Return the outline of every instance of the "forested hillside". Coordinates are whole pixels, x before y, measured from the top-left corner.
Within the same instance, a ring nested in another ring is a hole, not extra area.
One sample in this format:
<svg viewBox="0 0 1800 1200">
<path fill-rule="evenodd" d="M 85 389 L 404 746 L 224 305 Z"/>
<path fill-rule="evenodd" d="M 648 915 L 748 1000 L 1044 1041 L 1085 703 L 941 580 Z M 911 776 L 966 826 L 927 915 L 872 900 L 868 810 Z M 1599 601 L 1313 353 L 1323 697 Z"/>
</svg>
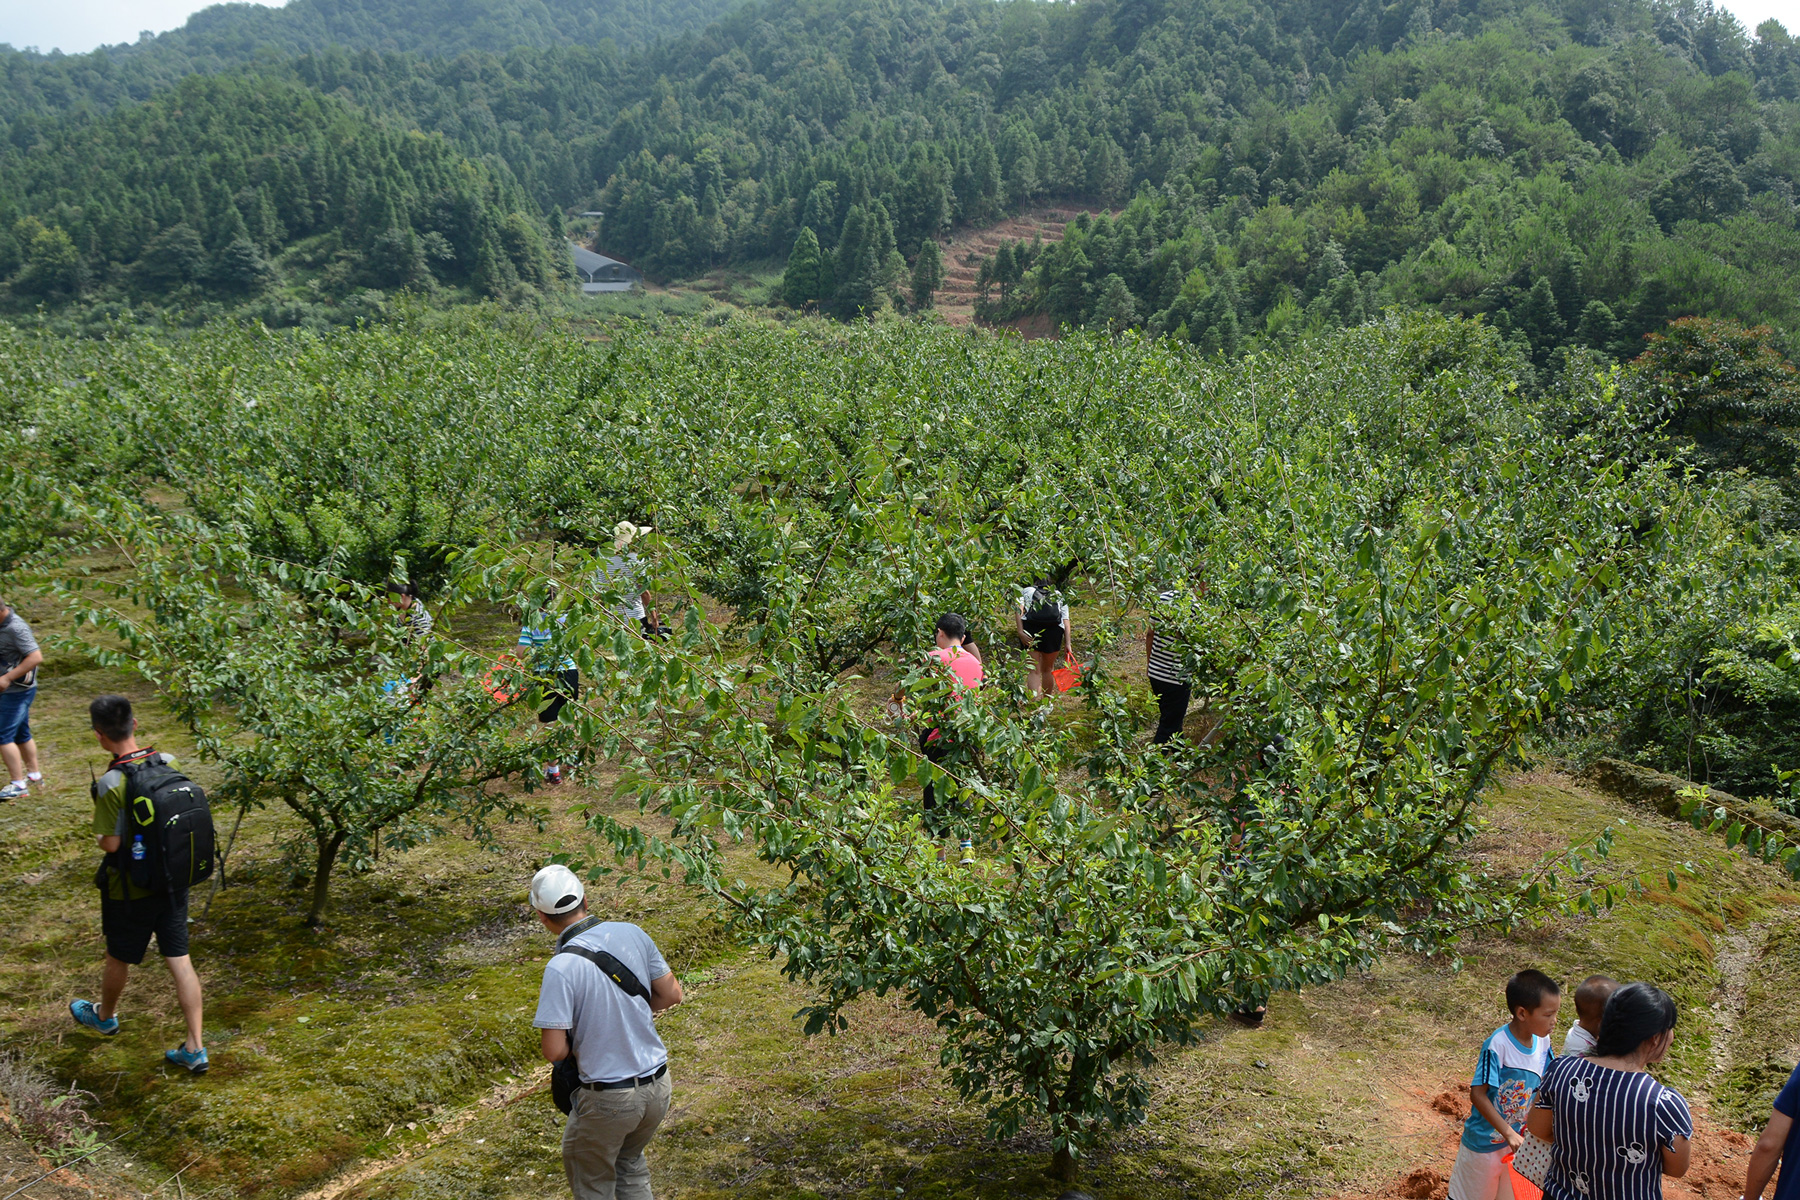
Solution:
<svg viewBox="0 0 1800 1200">
<path fill-rule="evenodd" d="M 15 119 L 20 112 L 46 115 L 85 105 L 107 106 L 146 95 L 186 74 L 286 58 L 331 47 L 451 57 L 467 52 L 504 53 L 521 46 L 597 45 L 607 40 L 628 48 L 702 27 L 726 11 L 734 0 L 292 0 L 279 8 L 250 3 L 215 4 L 194 14 L 182 27 L 155 36 L 78 55 L 32 53 L 0 45 L 0 119 Z"/>
<path fill-rule="evenodd" d="M 239 69 L 256 87 L 305 89 L 353 104 L 386 127 L 438 133 L 512 182 L 543 212 L 601 211 L 598 245 L 667 281 L 730 264 L 796 261 L 784 298 L 844 316 L 900 304 L 905 270 L 925 240 L 1043 201 L 1082 203 L 1121 215 L 1076 223 L 1054 251 L 1012 245 L 983 267 L 989 320 L 1043 314 L 1058 324 L 1148 328 L 1231 353 L 1247 339 L 1358 321 L 1389 303 L 1491 315 L 1544 366 L 1561 345 L 1629 355 L 1671 316 L 1704 315 L 1773 323 L 1784 344 L 1800 323 L 1788 282 L 1800 260 L 1793 196 L 1800 165 L 1800 47 L 1773 21 L 1751 37 L 1723 11 L 1628 1 L 1538 7 L 1219 0 L 1105 0 L 1077 5 L 906 0 L 760 0 L 704 29 L 630 53 L 605 45 L 534 48 L 562 18 L 485 6 L 454 37 L 504 20 L 521 49 L 445 57 L 447 30 L 394 55 L 331 49 Z M 62 159 L 94 136 L 79 110 L 113 85 L 15 62 L 7 88 L 9 152 Z M 69 233 L 91 279 L 107 276 L 108 250 L 81 243 L 34 168 L 0 204 Z M 354 42 L 361 18 L 343 15 L 319 37 Z M 186 30 L 224 27 L 233 10 L 211 10 Z M 156 151 L 162 162 L 185 162 L 193 151 L 178 142 Z"/>
<path fill-rule="evenodd" d="M 254 298 L 279 282 L 285 268 L 304 270 L 335 295 L 359 287 L 432 289 L 441 284 L 465 287 L 475 294 L 498 295 L 519 284 L 542 288 L 569 268 L 551 249 L 551 230 L 503 169 L 497 174 L 461 155 L 446 139 L 384 126 L 337 98 L 269 78 L 192 77 L 145 104 L 126 106 L 99 121 L 70 121 L 53 139 L 0 142 L 0 207 L 24 213 L 0 226 L 0 269 L 15 300 L 57 302 L 95 291 L 162 298 Z"/>
</svg>

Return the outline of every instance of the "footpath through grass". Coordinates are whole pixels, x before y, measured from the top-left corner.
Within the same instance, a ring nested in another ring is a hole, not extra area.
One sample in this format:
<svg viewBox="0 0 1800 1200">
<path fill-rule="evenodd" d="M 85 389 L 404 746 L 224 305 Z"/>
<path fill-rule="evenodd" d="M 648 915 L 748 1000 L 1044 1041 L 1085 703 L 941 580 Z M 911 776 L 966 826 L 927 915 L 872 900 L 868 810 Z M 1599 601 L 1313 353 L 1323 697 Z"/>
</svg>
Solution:
<svg viewBox="0 0 1800 1200">
<path fill-rule="evenodd" d="M 304 929 L 305 862 L 283 846 L 295 825 L 279 812 L 252 814 L 239 833 L 227 887 L 205 917 L 195 896 L 194 957 L 206 986 L 211 1074 L 197 1080 L 161 1067 L 160 1053 L 182 1036 L 173 990 L 155 952 L 130 982 L 118 1036 L 102 1040 L 69 1021 L 68 999 L 96 994 L 102 952 L 86 783 L 105 758 L 86 731 L 85 701 L 100 690 L 125 690 L 141 703 L 146 740 L 182 752 L 154 698 L 122 676 L 55 658 L 33 714 L 50 786 L 1 811 L 0 1036 L 88 1092 L 118 1143 L 98 1159 L 101 1170 L 146 1190 L 182 1167 L 189 1196 L 536 1197 L 560 1190 L 560 1120 L 543 1091 L 531 1015 L 548 940 L 524 906 L 524 884 L 545 856 L 582 843 L 578 803 L 606 803 L 605 780 L 546 794 L 546 829 L 507 827 L 495 852 L 452 835 L 338 880 L 326 928 Z M 1800 899 L 1778 875 L 1701 834 L 1544 772 L 1516 778 L 1493 795 L 1488 833 L 1471 851 L 1505 870 L 1627 817 L 1605 876 L 1692 869 L 1676 893 L 1659 883 L 1607 915 L 1472 943 L 1460 972 L 1446 962 L 1398 958 L 1335 986 L 1278 996 L 1263 1030 L 1219 1026 L 1159 1067 L 1150 1119 L 1087 1167 L 1087 1183 L 1100 1197 L 1310 1196 L 1381 1191 L 1411 1168 L 1443 1164 L 1478 1041 L 1504 1019 L 1499 985 L 1514 968 L 1536 964 L 1571 982 L 1592 971 L 1653 980 L 1675 993 L 1684 1013 L 1666 1078 L 1729 1127 L 1758 1121 L 1800 1048 Z M 646 926 L 685 982 L 690 1001 L 661 1020 L 676 1078 L 676 1106 L 651 1152 L 660 1197 L 1053 1196 L 1046 1141 L 1032 1132 L 995 1147 L 942 1080 L 933 1031 L 894 999 L 861 1003 L 846 1036 L 806 1039 L 791 1016 L 806 998 L 769 962 L 730 942 L 704 901 L 656 876 L 619 876 L 595 889 L 596 910 Z"/>
</svg>

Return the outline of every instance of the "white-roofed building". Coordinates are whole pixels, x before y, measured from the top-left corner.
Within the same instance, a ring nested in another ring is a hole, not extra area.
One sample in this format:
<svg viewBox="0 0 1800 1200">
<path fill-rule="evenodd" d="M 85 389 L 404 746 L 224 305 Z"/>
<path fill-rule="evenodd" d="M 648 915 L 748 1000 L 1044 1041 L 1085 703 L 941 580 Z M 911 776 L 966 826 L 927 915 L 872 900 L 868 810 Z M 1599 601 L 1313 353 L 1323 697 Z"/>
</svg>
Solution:
<svg viewBox="0 0 1800 1200">
<path fill-rule="evenodd" d="M 642 284 L 642 274 L 630 265 L 587 249 L 579 245 L 573 245 L 572 250 L 576 270 L 582 281 L 581 290 L 586 294 L 624 292 Z"/>
</svg>

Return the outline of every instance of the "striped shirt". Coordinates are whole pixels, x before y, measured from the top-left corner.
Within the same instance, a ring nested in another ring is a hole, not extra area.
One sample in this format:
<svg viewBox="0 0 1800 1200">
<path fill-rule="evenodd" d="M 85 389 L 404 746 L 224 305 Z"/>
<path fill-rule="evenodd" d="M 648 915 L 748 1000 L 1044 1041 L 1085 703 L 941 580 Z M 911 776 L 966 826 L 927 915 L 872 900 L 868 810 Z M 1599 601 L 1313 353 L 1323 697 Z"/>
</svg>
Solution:
<svg viewBox="0 0 1800 1200">
<path fill-rule="evenodd" d="M 1692 1118 L 1683 1097 L 1645 1072 L 1627 1072 L 1601 1066 L 1584 1057 L 1565 1057 L 1554 1060 L 1539 1089 L 1536 1104 L 1554 1113 L 1552 1158 L 1543 1191 L 1550 1200 L 1661 1200 L 1662 1151 L 1677 1138 L 1693 1136 Z"/>
<path fill-rule="evenodd" d="M 1188 684 L 1190 676 L 1183 660 L 1181 643 L 1172 635 L 1165 633 L 1161 625 L 1153 626 L 1152 641 L 1148 658 L 1148 675 L 1153 680 L 1174 685 Z M 1164 606 L 1171 605 L 1176 595 L 1172 589 L 1158 595 L 1158 602 Z"/>
<path fill-rule="evenodd" d="M 554 622 L 554 629 L 547 613 L 540 611 L 531 615 L 521 627 L 517 643 L 521 658 L 538 669 L 546 669 L 547 658 L 543 649 L 551 644 L 556 634 L 567 623 L 567 614 L 558 614 Z M 576 662 L 565 653 L 556 669 L 562 671 L 576 669 Z"/>
<path fill-rule="evenodd" d="M 421 600 L 414 597 L 409 605 L 399 613 L 399 622 L 403 640 L 409 645 L 427 638 L 432 632 L 434 625 L 434 619 Z"/>
</svg>

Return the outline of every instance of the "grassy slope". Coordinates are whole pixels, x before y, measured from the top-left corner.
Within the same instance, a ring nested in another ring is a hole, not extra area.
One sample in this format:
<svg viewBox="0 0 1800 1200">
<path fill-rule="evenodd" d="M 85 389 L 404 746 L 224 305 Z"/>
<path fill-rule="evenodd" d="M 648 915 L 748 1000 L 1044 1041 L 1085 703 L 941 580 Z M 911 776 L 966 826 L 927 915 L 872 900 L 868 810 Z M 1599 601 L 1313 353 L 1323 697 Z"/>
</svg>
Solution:
<svg viewBox="0 0 1800 1200">
<path fill-rule="evenodd" d="M 85 792 L 87 765 L 104 765 L 85 730 L 85 699 L 113 687 L 142 696 L 146 729 L 163 726 L 144 689 L 56 654 L 33 716 L 53 788 L 0 811 L 0 940 L 0 1034 L 98 1095 L 99 1114 L 125 1135 L 104 1169 L 146 1189 L 189 1161 L 189 1191 L 227 1196 L 305 1194 L 376 1197 L 529 1197 L 560 1187 L 559 1119 L 542 1093 L 530 1019 L 546 939 L 522 904 L 524 881 L 543 856 L 579 841 L 579 820 L 562 810 L 595 792 L 553 792 L 547 832 L 514 826 L 493 854 L 452 835 L 337 885 L 334 919 L 321 933 L 300 929 L 303 895 L 281 843 L 294 824 L 276 814 L 253 814 L 240 835 L 229 888 L 195 927 L 195 960 L 207 985 L 213 1072 L 201 1081 L 163 1072 L 158 1056 L 181 1035 L 172 989 L 154 954 L 127 991 L 122 1033 L 103 1041 L 69 1023 L 67 999 L 95 992 L 101 948 Z M 1300 1195 L 1383 1190 L 1412 1166 L 1446 1165 L 1475 1045 L 1504 1017 L 1498 984 L 1515 967 L 1536 963 L 1569 980 L 1593 971 L 1662 982 L 1683 1004 L 1683 1022 L 1668 1079 L 1729 1124 L 1757 1121 L 1800 1048 L 1800 900 L 1777 875 L 1689 829 L 1620 806 L 1557 775 L 1539 773 L 1513 780 L 1494 797 L 1489 833 L 1473 849 L 1503 871 L 1627 816 L 1608 874 L 1692 863 L 1694 874 L 1675 895 L 1657 886 L 1611 914 L 1471 944 L 1463 967 L 1399 957 L 1340 985 L 1277 998 L 1264 1030 L 1219 1027 L 1159 1069 L 1151 1118 L 1090 1167 L 1090 1184 L 1101 1197 Z M 1050 1196 L 1042 1138 L 1029 1134 L 997 1148 L 942 1083 L 930 1030 L 893 1000 L 863 1003 L 849 1035 L 807 1041 L 789 1018 L 804 998 L 766 961 L 725 941 L 703 905 L 679 888 L 624 877 L 600 889 L 599 909 L 648 927 L 688 985 L 690 1002 L 662 1019 L 677 1082 L 677 1105 L 651 1153 L 662 1197 Z M 1723 1181 L 1741 1147 L 1713 1136 L 1707 1159 Z"/>
</svg>

